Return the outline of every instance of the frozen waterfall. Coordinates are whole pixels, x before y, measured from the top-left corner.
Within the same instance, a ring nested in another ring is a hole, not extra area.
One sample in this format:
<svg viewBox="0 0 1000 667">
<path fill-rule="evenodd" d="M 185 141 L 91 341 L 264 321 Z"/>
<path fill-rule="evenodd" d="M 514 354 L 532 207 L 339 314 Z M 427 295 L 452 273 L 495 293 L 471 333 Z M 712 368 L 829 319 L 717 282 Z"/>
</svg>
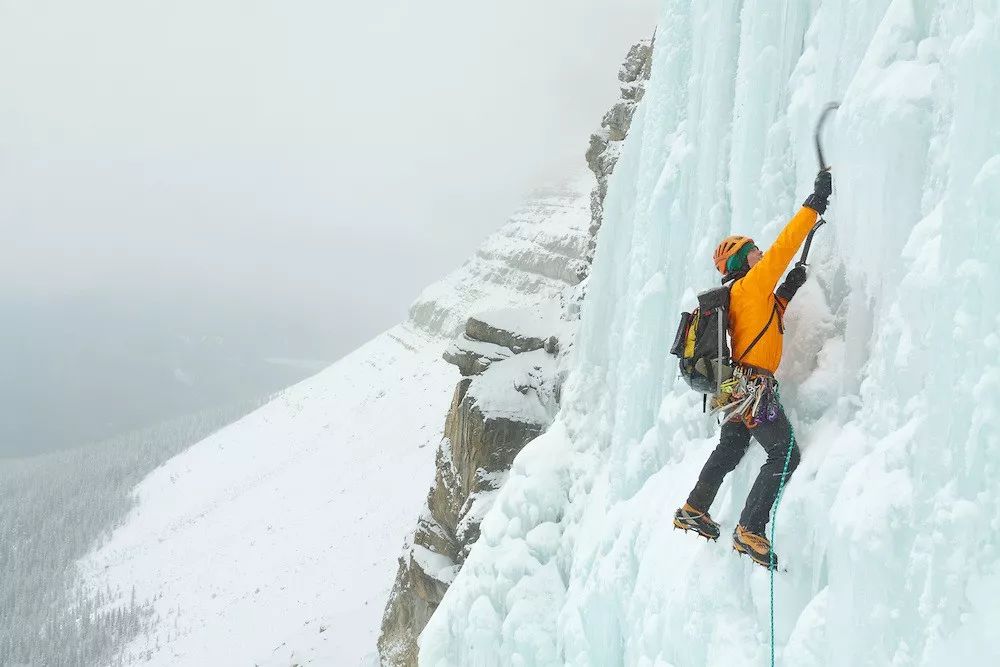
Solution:
<svg viewBox="0 0 1000 667">
<path fill-rule="evenodd" d="M 817 166 L 811 134 L 818 111 L 831 99 L 843 102 L 825 134 L 836 187 L 827 219 L 812 248 L 810 279 L 789 308 L 782 369 L 783 397 L 804 456 L 779 509 L 775 549 L 790 570 L 776 577 L 778 664 L 800 666 L 1000 665 L 1000 305 L 995 276 L 1000 259 L 1000 2 L 994 0 L 664 1 L 657 34 L 652 79 L 611 183 L 564 405 L 553 429 L 524 448 L 483 527 L 482 537 L 422 637 L 422 665 L 652 665 L 678 667 L 767 664 L 769 648 L 768 572 L 732 554 L 727 539 L 764 454 L 757 444 L 724 485 L 712 512 L 725 531 L 717 544 L 672 531 L 671 513 L 684 500 L 717 437 L 718 427 L 701 414 L 701 400 L 680 381 L 669 350 L 678 312 L 715 281 L 711 250 L 726 233 L 749 234 L 764 249 L 810 191 Z"/>
</svg>

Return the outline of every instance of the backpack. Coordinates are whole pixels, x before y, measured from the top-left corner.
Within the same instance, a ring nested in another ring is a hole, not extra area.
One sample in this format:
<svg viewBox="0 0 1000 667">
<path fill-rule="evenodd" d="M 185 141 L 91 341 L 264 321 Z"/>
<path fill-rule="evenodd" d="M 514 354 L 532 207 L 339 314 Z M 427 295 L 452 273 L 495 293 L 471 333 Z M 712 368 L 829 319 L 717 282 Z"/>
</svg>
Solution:
<svg viewBox="0 0 1000 667">
<path fill-rule="evenodd" d="M 768 321 L 736 362 L 732 361 L 728 337 L 729 329 L 728 316 L 730 301 L 730 284 L 697 294 L 699 305 L 692 313 L 682 312 L 677 332 L 670 352 L 679 358 L 679 366 L 682 377 L 694 390 L 704 394 L 720 394 L 722 383 L 733 377 L 734 369 L 749 353 L 761 339 L 777 314 L 779 330 L 781 326 L 781 314 L 775 306 Z"/>
<path fill-rule="evenodd" d="M 670 353 L 678 357 L 681 375 L 694 390 L 704 394 L 718 394 L 723 382 L 731 378 L 733 374 L 728 341 L 728 314 L 730 299 L 729 286 L 724 286 L 698 293 L 698 307 L 690 313 L 682 311 L 680 321 Z"/>
</svg>

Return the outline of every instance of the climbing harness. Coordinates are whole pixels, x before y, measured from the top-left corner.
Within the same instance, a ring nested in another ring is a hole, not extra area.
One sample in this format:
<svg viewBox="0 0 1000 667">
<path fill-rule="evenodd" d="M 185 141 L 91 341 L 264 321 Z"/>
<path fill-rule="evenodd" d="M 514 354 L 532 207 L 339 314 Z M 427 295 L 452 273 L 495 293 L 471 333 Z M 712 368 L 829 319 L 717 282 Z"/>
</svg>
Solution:
<svg viewBox="0 0 1000 667">
<path fill-rule="evenodd" d="M 738 414 L 744 414 L 744 421 L 748 428 L 753 428 L 763 421 L 774 421 L 777 416 L 777 403 L 772 394 L 775 381 L 772 374 L 749 365 L 741 365 L 742 360 L 750 353 L 768 330 L 777 315 L 777 325 L 780 332 L 785 333 L 782 322 L 783 312 L 776 300 L 769 319 L 761 330 L 733 364 L 730 378 L 719 382 L 716 393 L 712 400 L 711 414 L 723 413 L 721 423 L 725 423 Z"/>
<path fill-rule="evenodd" d="M 775 422 L 779 413 L 779 402 L 777 396 L 777 383 L 771 374 L 748 366 L 735 366 L 733 373 L 733 377 L 722 383 L 720 391 L 711 401 L 711 415 L 719 415 L 721 423 L 741 419 L 748 428 L 752 429 L 765 422 Z"/>
</svg>

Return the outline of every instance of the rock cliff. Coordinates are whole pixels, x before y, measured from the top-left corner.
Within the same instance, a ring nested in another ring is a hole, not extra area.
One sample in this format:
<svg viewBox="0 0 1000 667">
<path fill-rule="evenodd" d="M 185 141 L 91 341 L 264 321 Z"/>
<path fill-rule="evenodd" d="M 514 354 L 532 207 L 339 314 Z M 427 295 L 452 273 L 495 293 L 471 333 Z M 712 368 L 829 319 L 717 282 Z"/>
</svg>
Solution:
<svg viewBox="0 0 1000 667">
<path fill-rule="evenodd" d="M 619 72 L 621 96 L 617 103 L 612 106 L 602 120 L 600 130 L 592 134 L 586 156 L 588 166 L 598 181 L 591 194 L 591 218 L 586 255 L 586 267 L 593 259 L 596 235 L 603 219 L 603 207 L 608 188 L 608 180 L 618 160 L 622 143 L 626 137 L 638 103 L 642 100 L 651 71 L 653 41 L 644 41 L 636 44 L 631 48 Z"/>
<path fill-rule="evenodd" d="M 479 536 L 479 524 L 519 450 L 546 428 L 555 412 L 555 356 L 541 347 L 521 348 L 514 340 L 541 340 L 495 324 L 486 313 L 469 319 L 469 327 L 485 341 L 463 335 L 463 341 L 485 345 L 489 355 L 448 355 L 466 376 L 457 384 L 445 424 L 444 436 L 436 452 L 436 476 L 416 529 L 403 551 L 396 580 L 385 613 L 378 647 L 384 664 L 416 665 L 416 640 Z M 476 363 L 465 365 L 469 357 L 476 359 Z"/>
<path fill-rule="evenodd" d="M 567 234 L 567 216 L 559 210 L 578 208 L 580 199 L 570 200 L 566 190 L 549 192 L 540 202 L 521 211 L 457 273 L 480 276 L 492 273 L 497 291 L 488 302 L 502 304 L 504 290 L 516 284 L 521 307 L 471 311 L 465 323 L 453 321 L 462 308 L 432 292 L 425 292 L 414 305 L 410 316 L 432 331 L 454 333 L 456 338 L 443 355 L 463 376 L 456 387 L 436 455 L 436 477 L 414 532 L 403 549 L 394 586 L 387 603 L 378 646 L 383 665 L 416 665 L 418 638 L 478 538 L 480 522 L 520 450 L 548 427 L 557 410 L 564 356 L 571 347 L 575 331 L 575 309 L 593 250 L 593 239 L 600 224 L 607 183 L 649 75 L 652 45 L 643 42 L 632 47 L 620 72 L 621 98 L 603 118 L 601 129 L 593 135 L 585 158 L 598 183 L 590 193 L 590 230 Z M 475 306 L 484 303 L 483 294 L 470 293 L 459 296 Z M 537 294 L 537 302 L 523 306 L 525 290 Z"/>
</svg>

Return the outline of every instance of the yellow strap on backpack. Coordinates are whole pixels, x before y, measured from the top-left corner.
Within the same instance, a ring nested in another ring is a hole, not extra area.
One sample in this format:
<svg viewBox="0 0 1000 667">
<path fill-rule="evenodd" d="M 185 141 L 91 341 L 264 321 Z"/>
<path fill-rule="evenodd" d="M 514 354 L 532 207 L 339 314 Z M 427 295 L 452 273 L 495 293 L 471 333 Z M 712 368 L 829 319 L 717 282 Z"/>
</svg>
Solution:
<svg viewBox="0 0 1000 667">
<path fill-rule="evenodd" d="M 694 313 L 690 324 L 687 331 L 687 335 L 684 350 L 684 358 L 691 358 L 694 356 L 695 348 L 697 327 L 700 319 L 700 309 L 696 309 Z"/>
</svg>

